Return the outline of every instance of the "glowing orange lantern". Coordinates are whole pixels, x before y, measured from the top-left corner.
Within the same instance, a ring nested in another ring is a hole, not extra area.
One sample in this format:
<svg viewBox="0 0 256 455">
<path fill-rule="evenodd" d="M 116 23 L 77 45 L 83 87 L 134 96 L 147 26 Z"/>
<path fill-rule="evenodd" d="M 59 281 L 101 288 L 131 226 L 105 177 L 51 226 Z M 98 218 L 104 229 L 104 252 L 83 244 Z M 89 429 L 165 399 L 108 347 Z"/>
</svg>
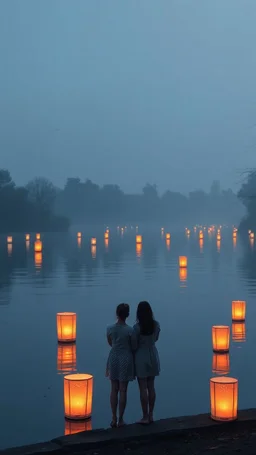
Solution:
<svg viewBox="0 0 256 455">
<path fill-rule="evenodd" d="M 35 264 L 36 268 L 40 269 L 42 265 L 42 253 L 40 252 L 35 252 L 34 261 L 35 259 Z"/>
<path fill-rule="evenodd" d="M 214 352 L 225 353 L 229 351 L 230 337 L 230 330 L 229 326 L 213 326 L 212 329 L 212 342 L 213 350 Z"/>
<path fill-rule="evenodd" d="M 217 241 L 220 241 L 221 239 L 221 234 L 219 232 L 217 235 Z"/>
<path fill-rule="evenodd" d="M 75 420 L 91 418 L 92 410 L 93 386 L 93 376 L 89 374 L 72 374 L 64 377 L 64 403 L 65 417 L 69 419 Z"/>
<path fill-rule="evenodd" d="M 27 242 L 28 241 L 30 240 L 30 234 L 26 234 L 25 238 Z"/>
<path fill-rule="evenodd" d="M 203 239 L 204 237 L 203 231 L 200 231 L 199 234 L 199 239 Z"/>
<path fill-rule="evenodd" d="M 254 239 L 254 233 L 252 231 L 250 234 L 250 239 Z"/>
<path fill-rule="evenodd" d="M 104 234 L 104 238 L 107 239 L 109 239 L 109 233 L 106 231 Z"/>
<path fill-rule="evenodd" d="M 232 321 L 240 321 L 240 322 L 245 320 L 246 312 L 246 302 L 244 301 L 232 301 Z"/>
<path fill-rule="evenodd" d="M 13 240 L 12 236 L 8 236 L 7 239 L 7 243 L 10 244 L 11 244 Z"/>
<path fill-rule="evenodd" d="M 81 238 L 82 237 L 82 233 L 80 232 L 77 233 L 77 238 Z"/>
<path fill-rule="evenodd" d="M 237 231 L 233 231 L 233 238 L 236 238 L 237 236 Z"/>
<path fill-rule="evenodd" d="M 57 350 L 57 367 L 58 371 L 63 372 L 75 371 L 76 369 L 76 343 L 68 343 L 64 344 L 59 342 Z"/>
<path fill-rule="evenodd" d="M 96 245 L 97 243 L 97 242 L 96 238 L 91 238 L 91 245 Z"/>
<path fill-rule="evenodd" d="M 210 391 L 211 413 L 211 419 L 219 421 L 229 421 L 237 419 L 238 395 L 238 380 L 234 378 L 226 377 L 217 377 L 210 379 Z"/>
<path fill-rule="evenodd" d="M 187 280 L 187 268 L 183 268 L 185 267 L 179 269 L 179 277 L 181 282 L 186 282 Z"/>
<path fill-rule="evenodd" d="M 86 431 L 91 431 L 92 429 L 92 423 L 91 419 L 82 420 L 78 421 L 65 419 L 65 435 L 69 435 L 78 433 Z"/>
<path fill-rule="evenodd" d="M 34 251 L 37 252 L 42 252 L 42 242 L 39 240 L 37 240 L 34 244 Z"/>
<path fill-rule="evenodd" d="M 141 242 L 142 244 L 142 236 L 140 235 L 136 235 L 136 243 L 140 244 Z"/>
<path fill-rule="evenodd" d="M 57 313 L 57 333 L 58 341 L 61 342 L 68 342 L 70 343 L 76 341 L 76 313 L 70 312 L 65 312 L 61 313 Z"/>
<path fill-rule="evenodd" d="M 171 236 L 170 233 L 166 233 L 166 240 L 170 240 Z"/>
<path fill-rule="evenodd" d="M 180 256 L 179 259 L 179 267 L 182 268 L 186 268 L 187 266 L 187 257 L 185 256 Z"/>
<path fill-rule="evenodd" d="M 246 340 L 246 327 L 244 322 L 234 322 L 236 323 L 232 323 L 232 340 L 235 342 L 245 342 Z"/>
<path fill-rule="evenodd" d="M 230 369 L 230 362 L 229 355 L 228 353 L 224 354 L 215 353 L 213 354 L 212 363 L 212 369 L 213 373 L 218 374 L 225 375 L 229 373 Z"/>
<path fill-rule="evenodd" d="M 41 238 L 41 237 L 40 233 L 37 233 L 36 236 L 36 240 L 40 240 Z"/>
</svg>

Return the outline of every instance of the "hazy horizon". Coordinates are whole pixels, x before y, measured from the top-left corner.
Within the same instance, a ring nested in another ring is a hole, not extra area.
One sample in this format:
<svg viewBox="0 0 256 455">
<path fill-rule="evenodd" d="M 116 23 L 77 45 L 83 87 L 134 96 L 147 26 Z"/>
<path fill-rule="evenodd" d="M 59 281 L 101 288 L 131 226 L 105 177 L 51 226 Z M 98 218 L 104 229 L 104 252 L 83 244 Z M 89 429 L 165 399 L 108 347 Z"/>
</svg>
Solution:
<svg viewBox="0 0 256 455">
<path fill-rule="evenodd" d="M 1 168 L 8 168 L 17 184 L 23 184 L 35 176 L 45 176 L 62 188 L 67 177 L 88 178 L 99 184 L 116 183 L 127 193 L 139 192 L 146 182 L 157 184 L 160 193 L 167 189 L 184 193 L 200 188 L 208 191 L 213 180 L 219 179 L 222 187 L 237 190 L 241 183 L 241 172 L 255 165 L 256 121 L 255 84 L 256 56 L 254 52 L 256 7 L 255 0 L 196 1 L 182 0 L 128 0 L 75 0 L 2 0 L 0 6 L 0 42 L 2 70 L 0 74 L 0 126 Z"/>
</svg>

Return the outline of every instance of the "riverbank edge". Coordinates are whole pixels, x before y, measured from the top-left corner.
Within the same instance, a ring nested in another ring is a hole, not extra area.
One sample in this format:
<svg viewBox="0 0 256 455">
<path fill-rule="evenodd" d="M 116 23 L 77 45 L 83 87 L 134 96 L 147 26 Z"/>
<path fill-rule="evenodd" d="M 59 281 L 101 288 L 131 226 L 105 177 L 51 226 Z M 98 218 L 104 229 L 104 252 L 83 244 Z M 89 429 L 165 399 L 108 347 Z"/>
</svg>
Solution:
<svg viewBox="0 0 256 455">
<path fill-rule="evenodd" d="M 184 436 L 192 431 L 195 431 L 203 436 L 204 433 L 211 430 L 218 431 L 236 431 L 239 433 L 240 429 L 244 428 L 245 424 L 251 422 L 256 422 L 256 408 L 239 411 L 237 420 L 230 422 L 219 422 L 211 420 L 210 414 L 203 414 L 164 419 L 156 421 L 152 425 L 146 426 L 135 424 L 131 424 L 119 429 L 98 429 L 66 436 L 61 436 L 46 442 L 24 446 L 5 449 L 0 451 L 0 455 L 33 455 L 42 454 L 57 455 L 62 453 L 85 452 L 86 450 L 95 449 L 105 446 L 112 446 L 116 444 L 133 442 L 140 443 L 145 443 L 156 442 L 161 439 L 166 438 Z"/>
</svg>

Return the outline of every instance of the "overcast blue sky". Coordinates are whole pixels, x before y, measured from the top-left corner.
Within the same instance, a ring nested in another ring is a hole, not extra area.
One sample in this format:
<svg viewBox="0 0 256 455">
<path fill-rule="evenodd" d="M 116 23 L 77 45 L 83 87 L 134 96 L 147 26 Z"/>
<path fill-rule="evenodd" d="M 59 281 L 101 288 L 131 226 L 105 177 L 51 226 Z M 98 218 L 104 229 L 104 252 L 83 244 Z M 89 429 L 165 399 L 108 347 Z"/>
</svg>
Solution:
<svg viewBox="0 0 256 455">
<path fill-rule="evenodd" d="M 8 168 L 19 185 L 37 175 L 46 176 L 59 186 L 63 185 L 67 176 L 88 177 L 100 184 L 117 182 L 125 191 L 136 192 L 147 182 L 156 183 L 161 192 L 167 188 L 184 192 L 201 187 L 208 190 L 213 179 L 219 178 L 222 186 L 236 188 L 241 180 L 240 172 L 256 163 L 256 15 L 256 0 L 0 0 L 0 167 Z"/>
</svg>

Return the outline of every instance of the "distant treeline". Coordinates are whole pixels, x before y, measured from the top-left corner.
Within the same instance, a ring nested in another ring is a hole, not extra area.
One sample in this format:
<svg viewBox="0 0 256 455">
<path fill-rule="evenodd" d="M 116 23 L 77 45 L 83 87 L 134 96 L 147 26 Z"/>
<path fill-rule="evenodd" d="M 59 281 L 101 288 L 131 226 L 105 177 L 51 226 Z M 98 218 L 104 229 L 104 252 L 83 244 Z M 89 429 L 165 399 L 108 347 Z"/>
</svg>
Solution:
<svg viewBox="0 0 256 455">
<path fill-rule="evenodd" d="M 80 178 L 68 178 L 63 190 L 58 190 L 55 206 L 57 213 L 67 216 L 74 223 L 92 223 L 96 222 L 108 224 L 114 222 L 118 224 L 129 223 L 141 223 L 146 222 L 163 224 L 170 223 L 184 224 L 193 223 L 238 223 L 244 212 L 242 205 L 237 196 L 231 189 L 222 190 L 218 181 L 213 181 L 209 193 L 199 190 L 192 191 L 186 196 L 178 192 L 168 190 L 160 196 L 156 185 L 146 184 L 142 190 L 141 194 L 125 194 L 118 185 L 112 184 L 103 185 L 102 187 L 88 179 L 82 182 Z"/>
<path fill-rule="evenodd" d="M 247 231 L 250 229 L 256 232 L 256 170 L 254 169 L 247 173 L 245 180 L 241 188 L 238 193 L 238 197 L 246 208 L 246 214 L 242 220 L 240 224 L 240 231 Z"/>
<path fill-rule="evenodd" d="M 42 178 L 36 178 L 28 183 L 25 187 L 17 187 L 8 170 L 0 169 L 0 232 L 5 233 L 10 232 L 57 231 L 67 231 L 69 226 L 69 219 L 64 216 L 54 214 L 54 208 L 56 201 L 57 191 L 53 184 L 46 179 Z"/>
</svg>

